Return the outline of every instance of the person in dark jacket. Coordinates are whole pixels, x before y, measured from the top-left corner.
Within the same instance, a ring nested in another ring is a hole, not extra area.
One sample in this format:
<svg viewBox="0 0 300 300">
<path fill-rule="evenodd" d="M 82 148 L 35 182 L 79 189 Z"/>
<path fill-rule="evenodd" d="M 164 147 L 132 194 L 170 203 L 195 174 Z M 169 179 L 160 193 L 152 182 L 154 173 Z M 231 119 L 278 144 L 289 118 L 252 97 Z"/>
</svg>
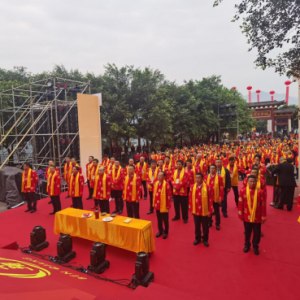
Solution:
<svg viewBox="0 0 300 300">
<path fill-rule="evenodd" d="M 287 211 L 291 211 L 293 207 L 293 204 L 294 190 L 296 186 L 296 182 L 294 176 L 294 168 L 292 164 L 292 160 L 293 159 L 289 158 L 281 163 L 272 171 L 272 175 L 276 174 L 279 178 L 279 185 L 281 190 L 280 197 L 280 201 L 279 205 L 275 206 L 274 207 L 278 209 L 282 209 L 284 208 L 284 204 L 287 204 Z"/>
</svg>

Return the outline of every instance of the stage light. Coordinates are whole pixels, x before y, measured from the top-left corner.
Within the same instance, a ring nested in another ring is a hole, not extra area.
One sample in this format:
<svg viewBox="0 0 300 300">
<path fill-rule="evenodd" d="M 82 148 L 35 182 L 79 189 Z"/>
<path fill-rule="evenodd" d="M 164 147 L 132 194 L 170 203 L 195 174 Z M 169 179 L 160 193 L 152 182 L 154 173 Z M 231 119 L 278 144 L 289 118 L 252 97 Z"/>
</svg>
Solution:
<svg viewBox="0 0 300 300">
<path fill-rule="evenodd" d="M 57 88 L 61 88 L 61 84 L 58 82 L 57 81 L 56 86 Z"/>
<path fill-rule="evenodd" d="M 75 258 L 76 254 L 76 252 L 72 251 L 72 239 L 70 235 L 68 234 L 61 234 L 58 242 L 57 243 L 57 256 L 54 258 L 59 261 L 68 262 L 73 258 Z"/>
<path fill-rule="evenodd" d="M 132 281 L 134 285 L 140 285 L 144 287 L 148 287 L 150 283 L 154 280 L 154 273 L 149 271 L 149 257 L 147 253 L 145 252 L 141 252 L 137 253 L 137 260 L 135 263 L 135 273 L 132 278 Z"/>
<path fill-rule="evenodd" d="M 95 273 L 102 274 L 110 265 L 109 261 L 105 260 L 106 256 L 106 245 L 100 242 L 95 242 L 93 245 L 93 247 L 90 253 L 90 263 L 87 269 Z"/>
<path fill-rule="evenodd" d="M 68 87 L 67 83 L 66 85 L 65 83 L 63 86 L 64 89 L 67 89 Z"/>
<path fill-rule="evenodd" d="M 49 244 L 46 240 L 46 233 L 45 229 L 41 226 L 35 226 L 30 234 L 30 239 L 31 245 L 30 243 L 29 249 L 35 251 L 40 251 L 43 249 L 48 247 L 49 245 Z"/>
<path fill-rule="evenodd" d="M 52 81 L 48 81 L 47 83 L 47 87 L 50 87 L 48 88 L 52 87 L 53 83 Z"/>
</svg>

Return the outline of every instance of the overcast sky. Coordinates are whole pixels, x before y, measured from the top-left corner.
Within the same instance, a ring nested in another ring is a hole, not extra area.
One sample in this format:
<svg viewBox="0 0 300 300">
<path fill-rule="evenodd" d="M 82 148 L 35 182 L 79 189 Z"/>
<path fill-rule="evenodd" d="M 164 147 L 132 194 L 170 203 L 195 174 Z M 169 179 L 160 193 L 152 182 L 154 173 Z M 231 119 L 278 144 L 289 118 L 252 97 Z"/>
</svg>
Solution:
<svg viewBox="0 0 300 300">
<path fill-rule="evenodd" d="M 34 0 L 0 0 L 0 68 L 11 69 L 15 66 L 25 66 L 33 73 L 52 69 L 55 64 L 63 64 L 67 68 L 78 69 L 83 72 L 89 71 L 98 74 L 104 72 L 103 66 L 108 63 L 114 63 L 118 66 L 131 65 L 142 68 L 148 66 L 161 71 L 169 79 L 181 83 L 185 80 L 198 79 L 216 74 L 222 76 L 223 84 L 228 87 L 236 86 L 242 94 L 247 94 L 246 86 L 250 85 L 254 88 L 268 92 L 274 90 L 278 93 L 285 93 L 285 78 L 275 74 L 273 70 L 263 71 L 254 67 L 255 53 L 247 51 L 246 39 L 241 32 L 237 23 L 230 22 L 235 12 L 234 5 L 239 0 L 225 0 L 218 8 L 213 8 L 213 0 L 87 0 L 83 1 L 75 0 L 52 1 Z M 298 96 L 297 87 L 294 82 L 291 88 L 291 96 Z"/>
</svg>

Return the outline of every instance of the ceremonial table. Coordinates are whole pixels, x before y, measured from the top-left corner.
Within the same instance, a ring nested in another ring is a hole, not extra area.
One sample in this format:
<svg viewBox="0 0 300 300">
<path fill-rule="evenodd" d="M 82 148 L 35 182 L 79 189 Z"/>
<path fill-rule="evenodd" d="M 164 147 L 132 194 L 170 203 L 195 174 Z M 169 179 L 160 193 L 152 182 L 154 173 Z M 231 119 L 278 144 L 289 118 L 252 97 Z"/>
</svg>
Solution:
<svg viewBox="0 0 300 300">
<path fill-rule="evenodd" d="M 61 233 L 90 240 L 95 242 L 99 242 L 131 251 L 137 253 L 143 251 L 149 253 L 153 252 L 155 250 L 155 246 L 152 225 L 151 221 L 136 219 L 132 218 L 130 223 L 123 223 L 129 217 L 117 216 L 111 221 L 107 222 L 102 221 L 103 218 L 111 215 L 102 216 L 100 214 L 99 219 L 95 219 L 95 216 L 93 212 L 71 208 L 68 208 L 56 213 L 55 216 L 54 233 L 57 235 Z M 81 216 L 85 213 L 92 213 L 91 218 L 85 218 Z"/>
</svg>

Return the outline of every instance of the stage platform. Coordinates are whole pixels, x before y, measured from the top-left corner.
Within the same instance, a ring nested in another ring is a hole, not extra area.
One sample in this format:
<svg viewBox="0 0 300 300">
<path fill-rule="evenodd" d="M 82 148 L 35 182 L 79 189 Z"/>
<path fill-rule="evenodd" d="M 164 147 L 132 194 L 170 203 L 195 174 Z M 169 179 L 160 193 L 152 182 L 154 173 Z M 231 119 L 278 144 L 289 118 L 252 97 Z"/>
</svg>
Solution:
<svg viewBox="0 0 300 300">
<path fill-rule="evenodd" d="M 150 259 L 150 269 L 155 275 L 155 281 L 147 288 L 139 287 L 135 290 L 108 282 L 98 280 L 58 265 L 59 270 L 52 269 L 48 266 L 42 266 L 41 262 L 51 266 L 58 266 L 22 253 L 18 250 L 0 249 L 0 255 L 1 259 L 12 259 L 33 264 L 30 268 L 36 271 L 36 267 L 42 267 L 47 275 L 40 278 L 24 278 L 3 276 L 0 263 L 0 300 L 24 299 L 96 299 L 107 300 L 120 299 L 124 300 L 143 299 L 181 299 L 224 300 L 283 299 L 296 300 L 300 299 L 299 283 L 300 279 L 300 261 L 299 257 L 300 241 L 300 225 L 297 221 L 299 212 L 295 205 L 292 212 L 283 211 L 267 206 L 267 221 L 262 227 L 264 236 L 261 240 L 259 257 L 254 255 L 252 249 L 247 254 L 243 254 L 244 232 L 243 224 L 237 217 L 232 191 L 229 196 L 228 219 L 221 218 L 221 231 L 216 231 L 215 227 L 210 229 L 209 248 L 205 248 L 202 244 L 194 246 L 194 226 L 191 214 L 187 225 L 180 220 L 172 223 L 171 219 L 174 215 L 174 206 L 170 213 L 170 231 L 168 239 L 155 238 L 156 248 Z M 50 246 L 39 253 L 55 255 L 58 238 L 53 232 L 54 216 L 49 214 L 52 210 L 52 205 L 48 205 L 49 199 L 38 200 L 37 212 L 33 214 L 25 213 L 26 206 L 0 213 L 0 248 L 16 242 L 22 247 L 27 247 L 30 243 L 29 235 L 35 225 L 42 225 L 45 229 Z M 111 266 L 102 275 L 110 279 L 130 279 L 134 273 L 135 253 L 110 246 L 107 246 L 107 258 Z M 78 255 L 70 262 L 85 267 L 89 264 L 89 255 L 93 242 L 73 237 L 73 249 Z M 149 201 L 142 200 L 140 206 L 141 218 L 152 221 L 155 235 L 157 232 L 156 214 L 148 215 Z M 87 187 L 85 187 L 84 208 L 88 210 L 93 207 L 93 200 L 85 200 L 87 195 Z M 61 198 L 63 208 L 70 206 L 72 200 L 63 194 Z M 272 191 L 269 187 L 268 198 L 272 200 Z M 110 202 L 112 210 L 115 202 Z M 79 280 L 77 276 L 87 278 Z"/>
</svg>

